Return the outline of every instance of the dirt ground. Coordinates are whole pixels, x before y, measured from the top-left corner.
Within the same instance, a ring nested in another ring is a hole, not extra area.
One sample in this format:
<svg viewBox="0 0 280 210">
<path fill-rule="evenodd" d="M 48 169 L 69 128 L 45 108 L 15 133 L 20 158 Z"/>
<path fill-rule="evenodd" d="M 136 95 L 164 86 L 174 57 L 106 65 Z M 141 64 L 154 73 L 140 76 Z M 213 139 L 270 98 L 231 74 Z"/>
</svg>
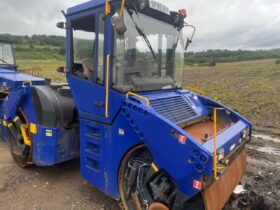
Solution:
<svg viewBox="0 0 280 210">
<path fill-rule="evenodd" d="M 57 166 L 49 167 L 39 167 L 33 166 L 26 169 L 18 168 L 14 163 L 10 155 L 9 150 L 6 144 L 0 141 L 0 210 L 51 210 L 85 210 L 89 209 L 93 210 L 108 209 L 117 209 L 116 207 L 117 203 L 104 195 L 81 178 L 79 167 L 79 160 L 74 160 Z"/>
<path fill-rule="evenodd" d="M 118 203 L 108 198 L 81 178 L 79 172 L 79 160 L 72 161 L 52 167 L 31 167 L 27 169 L 19 169 L 14 163 L 9 153 L 7 145 L 1 142 L 0 145 L 0 210 L 6 210 L 8 209 L 17 210 L 87 210 L 92 209 L 101 210 L 118 209 Z M 233 194 L 225 210 L 280 210 L 280 201 L 280 164 L 279 160 L 280 156 L 280 139 L 272 138 L 268 136 L 255 135 L 252 143 L 248 145 L 248 150 L 249 156 L 247 173 L 240 184 L 239 190 L 238 194 Z"/>
</svg>

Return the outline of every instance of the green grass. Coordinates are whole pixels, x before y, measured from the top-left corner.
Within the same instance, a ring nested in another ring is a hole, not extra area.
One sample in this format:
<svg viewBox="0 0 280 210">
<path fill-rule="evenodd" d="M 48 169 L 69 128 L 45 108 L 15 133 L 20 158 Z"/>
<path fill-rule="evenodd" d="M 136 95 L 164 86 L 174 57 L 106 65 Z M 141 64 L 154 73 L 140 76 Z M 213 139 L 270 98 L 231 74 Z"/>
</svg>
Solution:
<svg viewBox="0 0 280 210">
<path fill-rule="evenodd" d="M 59 73 L 56 71 L 57 67 L 64 66 L 65 66 L 65 62 L 61 60 L 18 60 L 17 63 L 19 67 L 19 69 L 25 69 L 36 68 L 40 68 L 42 71 L 43 77 L 46 78 L 51 78 L 53 83 L 66 83 L 65 74 L 61 73 Z"/>
<path fill-rule="evenodd" d="M 275 60 L 264 60 L 230 63 L 226 63 L 218 64 L 214 67 L 186 67 L 185 79 L 187 86 L 191 86 L 205 91 L 207 96 L 225 104 L 231 107 L 238 112 L 245 116 L 252 121 L 256 129 L 273 133 L 278 133 L 280 125 L 280 65 L 276 65 Z"/>
<path fill-rule="evenodd" d="M 278 149 L 280 149 L 280 143 L 275 143 L 275 147 Z"/>
</svg>

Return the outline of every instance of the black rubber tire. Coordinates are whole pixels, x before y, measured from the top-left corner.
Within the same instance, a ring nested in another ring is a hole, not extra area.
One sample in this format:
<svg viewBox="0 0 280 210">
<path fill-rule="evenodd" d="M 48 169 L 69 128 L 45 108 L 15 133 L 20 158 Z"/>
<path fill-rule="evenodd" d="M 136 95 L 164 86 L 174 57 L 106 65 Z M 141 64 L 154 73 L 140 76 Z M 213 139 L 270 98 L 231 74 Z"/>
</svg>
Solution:
<svg viewBox="0 0 280 210">
<path fill-rule="evenodd" d="M 7 141 L 10 151 L 11 154 L 13 159 L 17 166 L 19 166 L 21 168 L 25 168 L 29 166 L 28 162 L 29 162 L 30 151 L 30 147 L 26 146 L 22 154 L 20 155 L 15 153 L 15 143 L 13 142 L 17 141 L 15 139 L 8 130 L 8 141 Z"/>
</svg>

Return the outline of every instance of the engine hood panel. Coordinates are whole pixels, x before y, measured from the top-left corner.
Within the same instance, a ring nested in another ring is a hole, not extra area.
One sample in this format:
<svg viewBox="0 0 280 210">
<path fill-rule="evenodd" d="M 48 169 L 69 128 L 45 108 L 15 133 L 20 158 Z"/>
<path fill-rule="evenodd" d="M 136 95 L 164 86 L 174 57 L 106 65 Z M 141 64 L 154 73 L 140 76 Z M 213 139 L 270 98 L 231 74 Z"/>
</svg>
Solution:
<svg viewBox="0 0 280 210">
<path fill-rule="evenodd" d="M 149 94 L 143 95 L 149 99 L 151 108 L 158 114 L 175 124 L 180 124 L 203 116 L 208 115 L 208 111 L 203 105 L 199 99 L 196 95 L 190 92 L 184 91 L 173 91 L 175 92 Z"/>
</svg>

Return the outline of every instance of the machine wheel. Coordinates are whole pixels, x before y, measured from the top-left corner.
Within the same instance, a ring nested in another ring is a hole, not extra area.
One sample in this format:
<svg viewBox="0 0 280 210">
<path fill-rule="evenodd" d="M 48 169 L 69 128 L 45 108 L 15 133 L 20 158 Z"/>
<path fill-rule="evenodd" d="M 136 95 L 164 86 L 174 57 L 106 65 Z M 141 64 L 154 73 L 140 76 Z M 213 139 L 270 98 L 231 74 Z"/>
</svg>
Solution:
<svg viewBox="0 0 280 210">
<path fill-rule="evenodd" d="M 119 190 L 122 202 L 125 210 L 140 210 L 144 209 L 153 210 L 167 210 L 169 209 L 166 205 L 159 201 L 154 200 L 152 196 L 146 191 L 145 187 L 141 188 L 141 190 L 138 189 L 138 182 L 143 183 L 143 186 L 147 186 L 151 177 L 155 177 L 155 173 L 151 166 L 152 160 L 152 156 L 144 145 L 139 145 L 127 153 L 122 162 L 120 167 L 118 179 Z M 140 168 L 141 166 L 146 167 L 143 180 L 139 178 Z M 135 167 L 131 164 L 132 162 L 139 163 L 140 167 L 139 168 Z M 135 168 L 134 172 L 131 168 Z"/>
<path fill-rule="evenodd" d="M 121 197 L 122 203 L 125 210 L 168 210 L 173 208 L 176 197 L 177 188 L 176 184 L 168 174 L 163 171 L 156 172 L 151 168 L 151 164 L 153 161 L 152 155 L 150 153 L 144 145 L 139 145 L 128 152 L 122 161 L 119 172 L 118 179 L 119 192 Z M 187 210 L 205 210 L 203 199 L 201 194 L 198 195 L 187 201 L 178 209 Z M 146 167 L 141 177 L 141 171 L 140 169 L 142 166 Z M 134 163 L 140 163 L 138 164 L 131 164 Z"/>
<path fill-rule="evenodd" d="M 26 145 L 23 139 L 23 136 L 20 128 L 22 124 L 27 124 L 27 121 L 25 116 L 22 111 L 18 111 L 18 116 L 19 118 L 17 122 L 12 122 L 12 126 L 8 128 L 7 135 L 8 139 L 7 143 L 9 147 L 10 151 L 11 154 L 15 162 L 19 167 L 24 168 L 30 165 L 32 158 L 31 150 L 31 146 Z M 28 131 L 27 134 L 30 139 L 30 135 Z"/>
</svg>

